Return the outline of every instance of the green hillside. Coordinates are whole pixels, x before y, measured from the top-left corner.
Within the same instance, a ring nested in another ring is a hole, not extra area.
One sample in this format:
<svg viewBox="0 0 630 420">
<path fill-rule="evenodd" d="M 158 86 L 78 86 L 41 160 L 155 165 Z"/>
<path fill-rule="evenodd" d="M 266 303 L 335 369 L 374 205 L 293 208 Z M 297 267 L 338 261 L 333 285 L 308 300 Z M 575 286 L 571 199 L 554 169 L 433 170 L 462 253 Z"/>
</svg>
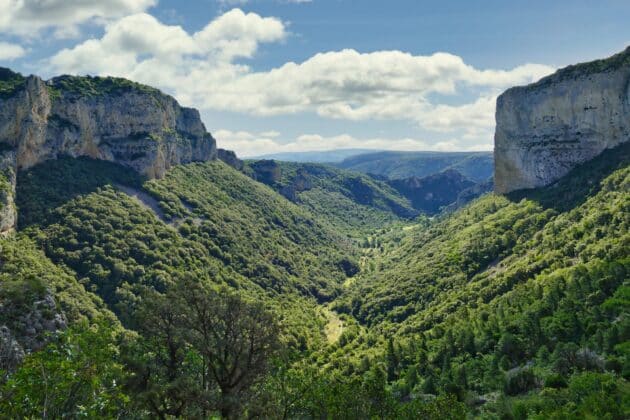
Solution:
<svg viewBox="0 0 630 420">
<path fill-rule="evenodd" d="M 362 335 L 346 345 L 348 351 L 333 353 L 330 358 L 344 357 L 344 372 L 355 372 L 367 366 L 364 358 L 382 360 L 397 396 L 452 392 L 471 404 L 474 413 L 503 418 L 525 418 L 524 414 L 568 418 L 587 416 L 621 418 L 630 410 L 627 378 L 630 373 L 628 280 L 630 276 L 630 147 L 626 145 L 604 153 L 550 187 L 516 193 L 509 197 L 489 195 L 426 227 L 390 231 L 379 243 L 381 259 L 378 269 L 355 280 L 347 293 L 335 302 L 334 309 L 352 315 L 367 327 L 367 340 L 375 330 L 392 341 L 381 341 L 380 357 Z M 354 367 L 348 366 L 345 354 L 353 354 Z"/>
<path fill-rule="evenodd" d="M 130 171 L 109 163 L 84 159 L 60 159 L 42 164 L 22 175 L 17 195 L 20 212 L 20 226 L 35 230 L 33 234 L 54 261 L 62 262 L 80 275 L 89 277 L 107 301 L 113 300 L 116 288 L 122 284 L 149 283 L 155 286 L 184 272 L 241 287 L 254 284 L 266 290 L 280 292 L 295 292 L 327 299 L 334 295 L 345 276 L 341 264 L 352 259 L 353 250 L 342 238 L 323 226 L 307 212 L 219 161 L 176 167 L 164 179 L 145 182 Z M 143 191 L 143 201 L 128 194 Z"/>
<path fill-rule="evenodd" d="M 69 329 L 36 339 L 18 316 L 5 323 L 21 342 L 47 345 L 43 350 L 3 362 L 0 409 L 12 417 L 39 416 L 47 403 L 49 412 L 91 417 L 106 412 L 108 417 L 207 417 L 213 413 L 229 417 L 300 418 L 564 418 L 626 418 L 630 410 L 628 378 L 630 374 L 628 278 L 630 271 L 630 146 L 609 151 L 578 168 L 552 186 L 503 196 L 487 194 L 451 214 L 408 220 L 397 212 L 411 208 L 388 186 L 370 178 L 318 164 L 249 165 L 252 178 L 219 161 L 176 166 L 163 179 L 147 181 L 117 165 L 95 160 L 63 158 L 45 163 L 19 174 L 17 197 L 20 233 L 0 241 L 0 297 L 5 314 L 33 313 L 45 320 L 64 314 Z M 51 396 L 42 385 L 45 378 L 59 391 Z M 54 306 L 41 306 L 48 294 L 56 300 Z M 0 349 L 6 355 L 9 342 L 3 334 Z"/>
<path fill-rule="evenodd" d="M 100 298 L 86 291 L 73 275 L 50 261 L 41 251 L 37 249 L 28 237 L 20 236 L 0 239 L 0 317 L 11 336 L 5 335 L 0 341 L 0 346 L 7 345 L 6 338 L 11 338 L 30 348 L 38 349 L 44 342 L 46 334 L 52 331 L 46 327 L 47 320 L 55 328 L 55 320 L 61 315 L 63 323 L 75 323 L 84 320 L 94 320 L 100 318 L 115 319 L 112 313 L 108 311 Z M 0 360 L 0 371 L 11 367 L 12 360 L 4 358 Z M 31 330 L 28 320 L 33 317 L 40 318 L 39 327 Z M 55 296 L 56 305 L 48 305 L 47 296 Z"/>
<path fill-rule="evenodd" d="M 359 173 L 338 169 L 328 165 L 309 163 L 279 162 L 265 160 L 249 162 L 248 166 L 256 179 L 270 186 L 288 199 L 305 208 L 338 231 L 352 237 L 367 235 L 373 229 L 382 227 L 393 222 L 411 219 L 420 213 L 412 207 L 408 199 L 402 196 L 394 189 L 383 182 Z"/>
</svg>

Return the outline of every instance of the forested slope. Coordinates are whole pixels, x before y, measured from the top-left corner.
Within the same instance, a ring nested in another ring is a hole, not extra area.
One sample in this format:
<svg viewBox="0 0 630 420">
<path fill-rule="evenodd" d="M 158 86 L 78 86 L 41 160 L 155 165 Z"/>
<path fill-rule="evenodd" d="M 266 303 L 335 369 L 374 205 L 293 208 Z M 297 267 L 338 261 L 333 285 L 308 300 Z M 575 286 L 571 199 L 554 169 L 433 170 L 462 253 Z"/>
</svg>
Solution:
<svg viewBox="0 0 630 420">
<path fill-rule="evenodd" d="M 255 182 L 219 161 L 176 167 L 164 179 L 145 182 L 130 171 L 109 163 L 84 159 L 62 159 L 47 162 L 22 175 L 18 191 L 21 227 L 30 229 L 51 258 L 72 268 L 81 276 L 86 276 L 109 302 L 120 284 L 148 283 L 158 287 L 183 273 L 230 283 L 237 287 L 247 287 L 252 283 L 269 291 L 297 292 L 325 299 L 333 295 L 345 276 L 342 266 L 351 259 L 353 250 L 343 239 L 319 224 L 311 215 L 260 184 Z M 157 212 L 122 191 L 117 185 L 125 185 L 151 196 L 159 207 Z"/>
<path fill-rule="evenodd" d="M 50 351 L 34 353 L 6 382 L 0 404 L 15 415 L 41 413 L 41 399 L 21 406 L 10 396 L 37 393 L 42 362 L 58 373 L 59 390 L 71 384 L 74 377 L 86 375 L 84 388 L 97 390 L 79 397 L 88 411 L 103 406 L 115 414 L 200 416 L 212 412 L 282 417 L 464 418 L 465 413 L 490 418 L 561 417 L 623 418 L 628 414 L 630 334 L 628 291 L 630 243 L 630 147 L 622 146 L 586 163 L 552 186 L 504 196 L 489 194 L 450 214 L 407 222 L 397 217 L 372 220 L 373 210 L 354 204 L 358 221 L 363 214 L 369 225 L 352 224 L 335 212 L 334 191 L 345 196 L 335 177 L 312 178 L 309 189 L 295 191 L 297 205 L 268 187 L 218 161 L 177 166 L 164 179 L 147 181 L 113 163 L 67 158 L 47 162 L 19 175 L 20 231 L 16 239 L 3 239 L 2 296 L 12 313 L 23 312 L 49 294 L 59 301 L 62 333 L 48 339 Z M 229 328 L 245 328 L 268 342 L 269 359 L 250 366 L 251 382 L 238 390 L 207 380 L 214 367 L 208 339 L 194 329 L 226 319 L 237 323 Z M 278 178 L 278 185 L 295 185 L 301 167 L 288 165 L 288 178 Z M 15 319 L 11 329 L 27 343 L 31 338 Z M 124 331 L 105 306 L 114 311 L 123 325 L 141 335 Z M 87 362 L 99 368 L 88 375 L 81 365 Z M 84 352 L 66 352 L 82 341 Z M 97 338 L 104 342 L 96 347 L 85 344 Z M 111 388 L 111 377 L 126 386 Z M 320 203 L 307 193 L 319 190 Z"/>
<path fill-rule="evenodd" d="M 622 378 L 630 375 L 628 280 L 630 276 L 630 152 L 626 144 L 579 167 L 551 187 L 519 192 L 509 196 L 488 195 L 430 226 L 391 231 L 380 244 L 382 259 L 379 269 L 357 278 L 346 295 L 334 302 L 337 311 L 348 313 L 369 327 L 366 337 L 377 331 L 391 338 L 381 342 L 382 355 L 389 377 L 401 395 L 450 392 L 469 402 L 497 401 L 498 395 L 518 396 L 482 405 L 481 413 L 523 417 L 523 413 L 566 416 L 600 416 L 607 412 L 617 419 L 628 413 L 628 385 Z M 362 354 L 374 355 L 373 346 L 360 335 L 345 346 L 356 362 L 353 368 L 346 366 L 346 373 L 366 367 Z"/>
<path fill-rule="evenodd" d="M 280 162 L 263 160 L 248 162 L 248 169 L 252 171 L 253 177 L 273 188 L 288 199 L 305 208 L 334 229 L 354 239 L 365 236 L 373 230 L 387 225 L 393 222 L 412 219 L 420 213 L 414 209 L 410 201 L 386 183 L 357 172 L 343 170 L 327 165 L 312 163 Z"/>
</svg>

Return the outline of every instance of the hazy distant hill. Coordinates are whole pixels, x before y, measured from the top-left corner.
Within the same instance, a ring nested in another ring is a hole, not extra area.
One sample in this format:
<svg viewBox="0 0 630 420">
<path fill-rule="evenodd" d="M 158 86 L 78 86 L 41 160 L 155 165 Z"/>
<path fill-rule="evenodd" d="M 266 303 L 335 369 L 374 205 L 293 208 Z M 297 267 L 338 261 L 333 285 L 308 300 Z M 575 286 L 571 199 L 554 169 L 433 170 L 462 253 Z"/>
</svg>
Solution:
<svg viewBox="0 0 630 420">
<path fill-rule="evenodd" d="M 373 149 L 337 149 L 335 150 L 300 152 L 289 152 L 269 154 L 254 157 L 250 158 L 254 160 L 267 159 L 271 159 L 280 161 L 295 162 L 328 163 L 338 163 L 350 157 L 368 153 L 381 152 Z"/>
<path fill-rule="evenodd" d="M 425 177 L 449 169 L 454 169 L 473 181 L 484 182 L 493 175 L 493 159 L 492 152 L 409 152 L 383 151 L 350 156 L 337 164 L 338 167 L 376 175 L 384 176 L 391 179 L 402 179 L 412 177 Z"/>
</svg>

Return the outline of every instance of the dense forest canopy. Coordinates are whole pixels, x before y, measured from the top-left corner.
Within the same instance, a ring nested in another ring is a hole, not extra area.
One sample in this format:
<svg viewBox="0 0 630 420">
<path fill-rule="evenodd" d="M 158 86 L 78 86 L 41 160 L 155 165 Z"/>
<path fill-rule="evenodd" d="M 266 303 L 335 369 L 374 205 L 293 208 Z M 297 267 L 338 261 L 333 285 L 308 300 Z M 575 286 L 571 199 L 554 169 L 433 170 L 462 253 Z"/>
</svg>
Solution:
<svg viewBox="0 0 630 420">
<path fill-rule="evenodd" d="M 224 417 L 297 417 L 464 418 L 466 413 L 486 418 L 571 417 L 624 418 L 628 413 L 629 338 L 630 208 L 630 147 L 621 146 L 580 167 L 553 186 L 504 196 L 487 194 L 459 210 L 436 217 L 400 218 L 387 206 L 400 200 L 385 185 L 369 184 L 377 194 L 369 205 L 343 187 L 347 174 L 315 164 L 309 171 L 330 171 L 291 201 L 280 193 L 305 167 L 283 163 L 283 175 L 267 186 L 219 161 L 178 166 L 160 180 L 147 180 L 115 164 L 82 158 L 48 161 L 18 175 L 19 233 L 1 240 L 0 296 L 8 330 L 2 330 L 2 377 L 0 410 L 10 416 L 59 416 L 206 417 L 216 412 Z M 12 339 L 38 350 L 29 355 L 12 352 Z"/>
</svg>

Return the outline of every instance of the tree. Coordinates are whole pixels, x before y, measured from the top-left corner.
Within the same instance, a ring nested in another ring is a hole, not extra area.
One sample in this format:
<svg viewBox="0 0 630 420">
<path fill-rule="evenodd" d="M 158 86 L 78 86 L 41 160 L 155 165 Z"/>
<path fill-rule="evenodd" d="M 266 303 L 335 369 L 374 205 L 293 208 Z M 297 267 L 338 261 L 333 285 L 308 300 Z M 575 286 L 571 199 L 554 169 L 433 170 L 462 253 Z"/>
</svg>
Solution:
<svg viewBox="0 0 630 420">
<path fill-rule="evenodd" d="M 273 314 L 266 310 L 263 303 L 249 301 L 242 296 L 226 289 L 214 290 L 209 286 L 200 282 L 184 281 L 176 287 L 179 306 L 183 309 L 182 326 L 187 335 L 187 339 L 203 358 L 204 370 L 204 382 L 208 379 L 213 380 L 220 390 L 219 411 L 224 418 L 232 418 L 238 415 L 239 409 L 247 399 L 246 395 L 252 385 L 267 372 L 269 362 L 279 349 L 279 326 Z"/>
<path fill-rule="evenodd" d="M 194 351 L 185 341 L 185 337 L 181 329 L 183 316 L 181 307 L 174 305 L 171 296 L 160 294 L 148 288 L 142 292 L 142 303 L 133 317 L 141 336 L 123 346 L 124 359 L 127 367 L 132 372 L 127 381 L 127 387 L 134 395 L 133 403 L 141 408 L 147 410 L 156 417 L 164 419 L 171 416 L 178 417 L 202 412 L 208 405 L 209 395 L 203 395 L 204 388 L 198 379 L 199 363 Z"/>
</svg>

